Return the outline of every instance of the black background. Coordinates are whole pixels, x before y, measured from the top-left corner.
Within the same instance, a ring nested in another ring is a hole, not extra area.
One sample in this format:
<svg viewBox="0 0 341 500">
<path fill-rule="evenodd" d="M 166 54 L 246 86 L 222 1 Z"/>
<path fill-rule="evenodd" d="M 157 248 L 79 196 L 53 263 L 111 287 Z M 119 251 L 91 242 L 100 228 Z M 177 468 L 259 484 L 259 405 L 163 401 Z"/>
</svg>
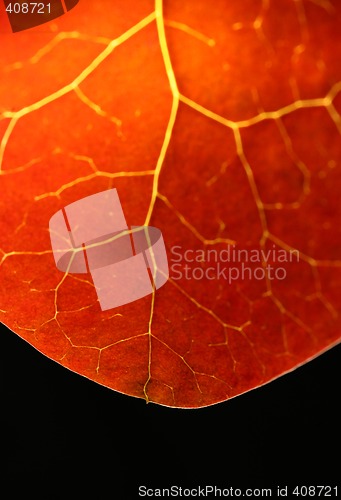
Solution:
<svg viewBox="0 0 341 500">
<path fill-rule="evenodd" d="M 6 469 L 5 478 L 10 481 L 12 498 L 23 488 L 26 494 L 33 492 L 36 498 L 93 498 L 89 491 L 94 491 L 94 498 L 126 499 L 131 500 L 138 498 L 138 485 L 163 488 L 175 485 L 186 487 L 210 484 L 228 488 L 269 487 L 320 484 L 336 485 L 340 478 L 340 431 L 341 413 L 339 405 L 341 372 L 340 361 L 341 346 L 332 349 L 309 363 L 265 386 L 218 405 L 196 410 L 173 409 L 152 404 L 114 392 L 67 370 L 48 359 L 7 329 L 2 326 L 1 385 L 2 415 L 4 419 L 2 430 L 2 453 Z"/>
</svg>

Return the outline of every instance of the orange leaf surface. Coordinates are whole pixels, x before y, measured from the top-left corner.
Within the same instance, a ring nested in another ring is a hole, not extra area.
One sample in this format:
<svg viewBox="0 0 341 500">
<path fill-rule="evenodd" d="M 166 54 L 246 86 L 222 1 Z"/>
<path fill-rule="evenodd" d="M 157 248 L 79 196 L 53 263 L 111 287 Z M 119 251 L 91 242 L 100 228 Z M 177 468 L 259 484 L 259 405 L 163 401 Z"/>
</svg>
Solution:
<svg viewBox="0 0 341 500">
<path fill-rule="evenodd" d="M 1 70 L 0 91 L 0 264 L 0 318 L 3 323 L 44 354 L 73 371 L 117 391 L 163 405 L 194 408 L 214 404 L 260 386 L 306 362 L 340 341 L 341 280 L 341 208 L 339 204 L 341 147 L 341 4 L 335 1 L 243 0 L 238 2 L 164 1 L 87 2 L 81 0 L 71 11 L 43 25 L 12 34 L 2 1 L 0 7 Z M 101 311 L 90 274 L 63 273 L 56 268 L 49 235 L 49 220 L 57 211 L 82 198 L 116 187 L 129 225 L 150 225 L 161 229 L 169 256 L 170 278 L 156 293 L 115 309 Z"/>
</svg>

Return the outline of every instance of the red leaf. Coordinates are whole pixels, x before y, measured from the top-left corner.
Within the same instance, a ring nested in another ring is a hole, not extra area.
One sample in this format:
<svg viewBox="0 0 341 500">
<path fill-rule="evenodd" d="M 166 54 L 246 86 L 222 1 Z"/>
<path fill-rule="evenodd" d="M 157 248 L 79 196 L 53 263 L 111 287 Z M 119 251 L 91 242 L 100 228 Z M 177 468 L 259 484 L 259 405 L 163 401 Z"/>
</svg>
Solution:
<svg viewBox="0 0 341 500">
<path fill-rule="evenodd" d="M 339 2 L 242 1 L 229 4 L 218 0 L 213 8 L 208 2 L 152 1 L 104 2 L 80 2 L 72 11 L 42 26 L 10 34 L 4 6 L 0 2 L 1 44 L 0 118 L 1 220 L 0 314 L 2 322 L 44 354 L 72 370 L 120 392 L 165 405 L 181 407 L 199 407 L 222 401 L 265 383 L 311 359 L 340 341 L 341 280 L 340 138 L 341 128 L 341 6 Z M 171 279 L 154 294 L 112 310 L 101 311 L 90 275 L 64 274 L 55 267 L 48 229 L 50 217 L 74 201 L 115 187 L 130 225 L 153 225 L 162 231 L 167 247 Z"/>
</svg>

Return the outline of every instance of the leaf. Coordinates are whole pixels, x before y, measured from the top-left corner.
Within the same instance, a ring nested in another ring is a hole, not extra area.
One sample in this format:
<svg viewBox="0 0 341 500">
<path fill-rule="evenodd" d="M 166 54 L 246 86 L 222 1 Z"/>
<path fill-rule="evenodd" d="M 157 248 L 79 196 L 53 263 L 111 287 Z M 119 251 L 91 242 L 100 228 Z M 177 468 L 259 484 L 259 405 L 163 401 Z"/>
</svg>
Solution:
<svg viewBox="0 0 341 500">
<path fill-rule="evenodd" d="M 336 1 L 267 1 L 216 2 L 214 8 L 207 2 L 113 2 L 96 2 L 81 2 L 65 15 L 45 25 L 45 29 L 34 28 L 14 34 L 1 34 L 1 56 L 0 105 L 1 223 L 0 312 L 2 322 L 45 355 L 72 370 L 114 390 L 163 405 L 195 408 L 223 401 L 273 380 L 340 342 L 341 276 L 341 211 L 340 207 L 341 109 L 341 5 Z M 116 187 L 129 226 L 150 225 L 161 229 L 168 253 L 170 280 L 154 294 L 117 308 L 101 311 L 90 274 L 63 273 L 55 267 L 48 228 L 51 217 L 71 202 Z"/>
</svg>

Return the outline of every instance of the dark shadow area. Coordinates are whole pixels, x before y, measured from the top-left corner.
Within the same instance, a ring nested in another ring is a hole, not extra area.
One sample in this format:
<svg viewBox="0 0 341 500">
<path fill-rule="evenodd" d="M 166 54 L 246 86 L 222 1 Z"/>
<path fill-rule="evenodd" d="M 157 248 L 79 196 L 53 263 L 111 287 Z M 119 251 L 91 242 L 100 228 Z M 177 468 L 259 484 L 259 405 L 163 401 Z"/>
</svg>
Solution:
<svg viewBox="0 0 341 500">
<path fill-rule="evenodd" d="M 8 0 L 4 0 L 5 6 L 13 33 L 39 26 L 55 19 L 61 16 L 65 13 L 63 3 L 61 0 L 53 0 L 41 2 L 31 2 L 23 0 L 16 1 Z M 68 11 L 78 4 L 79 0 L 64 0 L 65 6 Z"/>
<path fill-rule="evenodd" d="M 211 484 L 227 488 L 272 487 L 291 485 L 335 485 L 339 479 L 339 469 L 340 427 L 339 387 L 340 375 L 340 345 L 295 371 L 263 387 L 221 404 L 197 410 L 181 410 L 158 406 L 111 391 L 65 369 L 46 358 L 15 335 L 2 327 L 1 392 L 3 423 L 1 440 L 3 461 L 6 465 L 6 477 L 10 479 L 13 489 L 32 483 L 34 492 L 45 484 L 55 486 L 48 498 L 76 498 L 65 496 L 64 484 L 67 480 L 74 488 L 87 489 L 91 484 L 101 488 L 109 484 L 113 493 L 109 498 L 130 499 L 138 498 L 138 485 L 163 488 L 178 485 L 189 487 Z"/>
</svg>

